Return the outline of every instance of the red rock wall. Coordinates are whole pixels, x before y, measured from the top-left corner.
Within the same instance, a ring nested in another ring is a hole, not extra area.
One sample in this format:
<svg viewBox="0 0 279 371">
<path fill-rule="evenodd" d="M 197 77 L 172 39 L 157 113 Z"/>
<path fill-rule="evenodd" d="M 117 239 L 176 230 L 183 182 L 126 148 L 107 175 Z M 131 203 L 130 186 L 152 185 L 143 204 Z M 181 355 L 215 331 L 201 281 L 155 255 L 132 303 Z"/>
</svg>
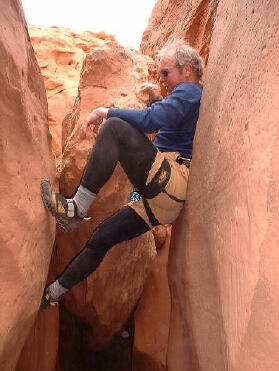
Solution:
<svg viewBox="0 0 279 371">
<path fill-rule="evenodd" d="M 0 188 L 1 210 L 0 235 L 0 279 L 1 283 L 0 296 L 0 371 L 10 371 L 14 370 L 22 348 L 36 316 L 44 284 L 47 276 L 54 237 L 54 223 L 44 208 L 40 197 L 40 178 L 47 176 L 52 179 L 55 171 L 54 157 L 51 151 L 51 142 L 47 121 L 47 103 L 45 91 L 39 67 L 36 61 L 27 31 L 27 27 L 20 1 L 14 0 L 2 0 L 1 4 L 0 21 L 0 123 L 0 160 L 1 183 Z"/>
<path fill-rule="evenodd" d="M 210 43 L 210 54 L 204 84 L 204 92 L 189 182 L 187 207 L 175 225 L 168 266 L 171 297 L 170 331 L 167 347 L 162 335 L 161 353 L 143 340 L 148 332 L 136 330 L 135 352 L 139 350 L 141 357 L 138 361 L 151 369 L 160 367 L 171 371 L 278 370 L 278 278 L 278 159 L 278 43 L 278 9 L 273 2 L 192 1 L 192 2 L 162 0 L 157 3 L 143 39 L 142 50 L 151 55 L 168 39 L 176 35 L 187 38 L 207 60 Z M 4 217 L 0 226 L 0 277 L 1 281 L 0 332 L 0 371 L 14 370 L 25 340 L 30 333 L 16 369 L 20 371 L 35 370 L 54 371 L 56 362 L 58 321 L 57 311 L 53 308 L 39 316 L 32 329 L 47 273 L 54 236 L 54 222 L 42 206 L 38 184 L 41 177 L 53 178 L 54 166 L 47 123 L 46 97 L 38 67 L 27 34 L 20 2 L 5 0 L 1 3 L 0 24 L 0 84 L 0 121 L 1 180 L 0 197 Z M 70 196 L 78 184 L 93 137 L 83 143 L 78 140 L 78 128 L 89 111 L 99 105 L 139 108 L 143 105 L 135 87 L 149 79 L 148 72 L 154 73 L 153 63 L 132 55 L 118 46 L 109 46 L 91 54 L 86 62 L 75 107 L 65 119 L 63 125 L 65 153 L 60 168 L 61 190 Z M 84 316 L 95 332 L 89 342 L 92 349 L 106 343 L 125 321 L 140 295 L 155 254 L 153 237 L 150 233 L 145 238 L 116 247 L 106 258 L 99 270 L 66 296 L 65 306 L 76 315 Z M 126 202 L 131 187 L 118 168 L 112 179 L 100 195 L 91 211 L 94 220 L 78 232 L 67 236 L 61 230 L 56 237 L 59 246 L 56 264 L 59 272 L 83 246 L 93 227 Z M 136 327 L 151 320 L 146 316 L 150 307 L 157 308 L 149 294 L 154 281 L 150 280 L 136 317 Z M 57 60 L 65 62 L 63 53 Z"/>
<path fill-rule="evenodd" d="M 187 205 L 176 225 L 173 234 L 169 276 L 172 290 L 172 312 L 168 355 L 169 371 L 258 370 L 277 370 L 279 365 L 278 354 L 278 221 L 278 109 L 279 95 L 278 86 L 279 68 L 278 51 L 279 9 L 275 2 L 252 2 L 224 0 L 219 3 L 210 49 L 201 110 L 194 146 L 193 160 L 187 193 Z M 189 350 L 189 359 L 184 358 L 185 350 Z"/>
<path fill-rule="evenodd" d="M 167 370 L 167 353 L 169 332 L 171 300 L 168 282 L 167 270 L 171 231 L 170 228 L 164 228 L 167 234 L 164 243 L 157 251 L 157 256 L 155 261 L 154 268 L 145 284 L 143 292 L 141 296 L 134 315 L 135 327 L 132 371 L 154 371 L 163 371 Z"/>
<path fill-rule="evenodd" d="M 54 27 L 46 27 L 29 25 L 28 29 L 38 62 L 40 66 L 47 94 L 49 110 L 48 115 L 49 126 L 52 137 L 52 145 L 58 161 L 62 154 L 62 122 L 67 113 L 71 110 L 77 94 L 81 67 L 86 54 L 95 48 L 102 45 L 110 41 L 114 41 L 114 36 L 103 33 L 95 33 L 87 31 L 79 33 L 75 33 L 69 29 Z"/>
<path fill-rule="evenodd" d="M 59 312 L 58 308 L 52 308 L 52 310 L 39 313 L 34 324 L 31 329 L 20 355 L 15 371 L 56 371 L 59 337 Z"/>
<path fill-rule="evenodd" d="M 59 340 L 59 321 L 59 308 L 55 307 L 38 313 L 35 321 L 30 331 L 20 355 L 15 371 L 55 371 L 56 369 Z M 55 259 L 56 255 L 56 248 L 54 244 L 53 251 L 50 263 L 50 267 L 47 282 L 51 282 L 55 279 L 56 275 L 55 269 L 56 265 Z"/>
<path fill-rule="evenodd" d="M 210 42 L 217 8 L 219 0 L 194 0 L 190 1 L 176 0 L 159 0 L 156 4 L 153 10 L 147 27 L 143 35 L 141 45 L 141 51 L 145 54 L 155 57 L 157 53 L 167 40 L 177 37 L 187 40 L 191 45 L 197 49 L 204 58 L 206 63 L 208 58 Z"/>
</svg>

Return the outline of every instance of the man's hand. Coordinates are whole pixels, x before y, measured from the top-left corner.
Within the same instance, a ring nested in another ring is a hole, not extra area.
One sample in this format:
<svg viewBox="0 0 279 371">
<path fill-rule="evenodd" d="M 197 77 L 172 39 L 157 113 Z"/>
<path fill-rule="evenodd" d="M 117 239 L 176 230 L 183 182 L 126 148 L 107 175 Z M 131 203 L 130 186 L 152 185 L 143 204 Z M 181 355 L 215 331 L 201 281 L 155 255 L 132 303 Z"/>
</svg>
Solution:
<svg viewBox="0 0 279 371">
<path fill-rule="evenodd" d="M 151 103 L 157 100 L 162 100 L 162 96 L 161 93 L 160 88 L 158 85 L 149 83 L 145 83 L 141 85 L 139 90 L 141 93 L 145 93 L 148 94 L 149 98 L 149 103 Z"/>
<path fill-rule="evenodd" d="M 93 110 L 87 117 L 81 128 L 81 138 L 84 139 L 86 138 L 86 134 L 87 128 L 88 126 L 93 125 L 93 131 L 96 133 L 103 120 L 107 118 L 108 109 L 103 107 L 99 107 L 99 108 Z"/>
</svg>

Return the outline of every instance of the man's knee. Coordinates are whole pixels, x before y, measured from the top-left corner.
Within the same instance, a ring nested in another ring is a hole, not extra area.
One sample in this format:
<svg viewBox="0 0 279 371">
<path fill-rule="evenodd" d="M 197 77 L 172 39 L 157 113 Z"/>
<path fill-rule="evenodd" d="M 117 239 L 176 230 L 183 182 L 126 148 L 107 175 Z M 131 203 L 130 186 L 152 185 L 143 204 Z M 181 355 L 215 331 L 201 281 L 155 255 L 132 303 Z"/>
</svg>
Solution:
<svg viewBox="0 0 279 371">
<path fill-rule="evenodd" d="M 114 135 L 118 136 L 118 135 L 122 136 L 125 134 L 127 135 L 129 132 L 131 136 L 131 132 L 138 131 L 134 127 L 127 122 L 119 118 L 115 117 L 111 117 L 106 120 L 106 122 L 102 125 L 101 130 L 104 131 L 109 131 L 113 133 Z"/>
<path fill-rule="evenodd" d="M 123 120 L 116 117 L 109 117 L 105 122 L 102 127 L 107 128 L 115 128 L 122 127 L 124 125 L 129 125 L 128 123 Z"/>
</svg>

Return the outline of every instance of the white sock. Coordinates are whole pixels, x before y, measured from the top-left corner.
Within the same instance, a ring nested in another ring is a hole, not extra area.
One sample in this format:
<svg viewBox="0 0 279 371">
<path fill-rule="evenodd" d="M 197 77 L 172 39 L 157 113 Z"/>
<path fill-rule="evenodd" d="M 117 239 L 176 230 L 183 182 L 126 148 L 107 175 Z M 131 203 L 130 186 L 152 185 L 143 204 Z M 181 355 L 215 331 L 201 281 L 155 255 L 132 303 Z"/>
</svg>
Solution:
<svg viewBox="0 0 279 371">
<path fill-rule="evenodd" d="M 48 287 L 50 294 L 53 299 L 57 299 L 60 296 L 67 291 L 69 290 L 65 288 L 57 281 L 59 280 L 56 280 L 50 285 Z"/>
<path fill-rule="evenodd" d="M 95 194 L 86 188 L 81 185 L 80 185 L 73 199 L 77 207 L 78 215 L 80 217 L 84 217 L 86 214 L 96 196 L 96 194 Z"/>
</svg>

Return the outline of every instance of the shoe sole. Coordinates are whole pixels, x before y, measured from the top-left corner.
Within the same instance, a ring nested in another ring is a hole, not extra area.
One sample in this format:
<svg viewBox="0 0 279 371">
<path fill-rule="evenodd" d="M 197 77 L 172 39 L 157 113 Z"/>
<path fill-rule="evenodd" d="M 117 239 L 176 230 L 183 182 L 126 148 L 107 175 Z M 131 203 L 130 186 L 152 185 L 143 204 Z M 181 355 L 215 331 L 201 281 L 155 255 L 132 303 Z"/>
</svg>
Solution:
<svg viewBox="0 0 279 371">
<path fill-rule="evenodd" d="M 52 203 L 51 201 L 52 187 L 50 181 L 47 179 L 42 179 L 41 182 L 41 186 L 40 184 L 42 199 L 43 201 L 45 206 L 48 210 L 55 218 L 58 223 L 64 230 L 68 232 L 72 232 L 82 220 L 79 220 L 75 218 L 71 218 L 62 215 L 57 212 L 55 207 Z"/>
<path fill-rule="evenodd" d="M 53 301 L 51 301 L 43 303 L 43 305 L 41 302 L 39 309 L 40 312 L 45 310 L 46 309 L 50 307 L 58 307 L 59 305 L 59 301 L 57 300 Z"/>
</svg>

